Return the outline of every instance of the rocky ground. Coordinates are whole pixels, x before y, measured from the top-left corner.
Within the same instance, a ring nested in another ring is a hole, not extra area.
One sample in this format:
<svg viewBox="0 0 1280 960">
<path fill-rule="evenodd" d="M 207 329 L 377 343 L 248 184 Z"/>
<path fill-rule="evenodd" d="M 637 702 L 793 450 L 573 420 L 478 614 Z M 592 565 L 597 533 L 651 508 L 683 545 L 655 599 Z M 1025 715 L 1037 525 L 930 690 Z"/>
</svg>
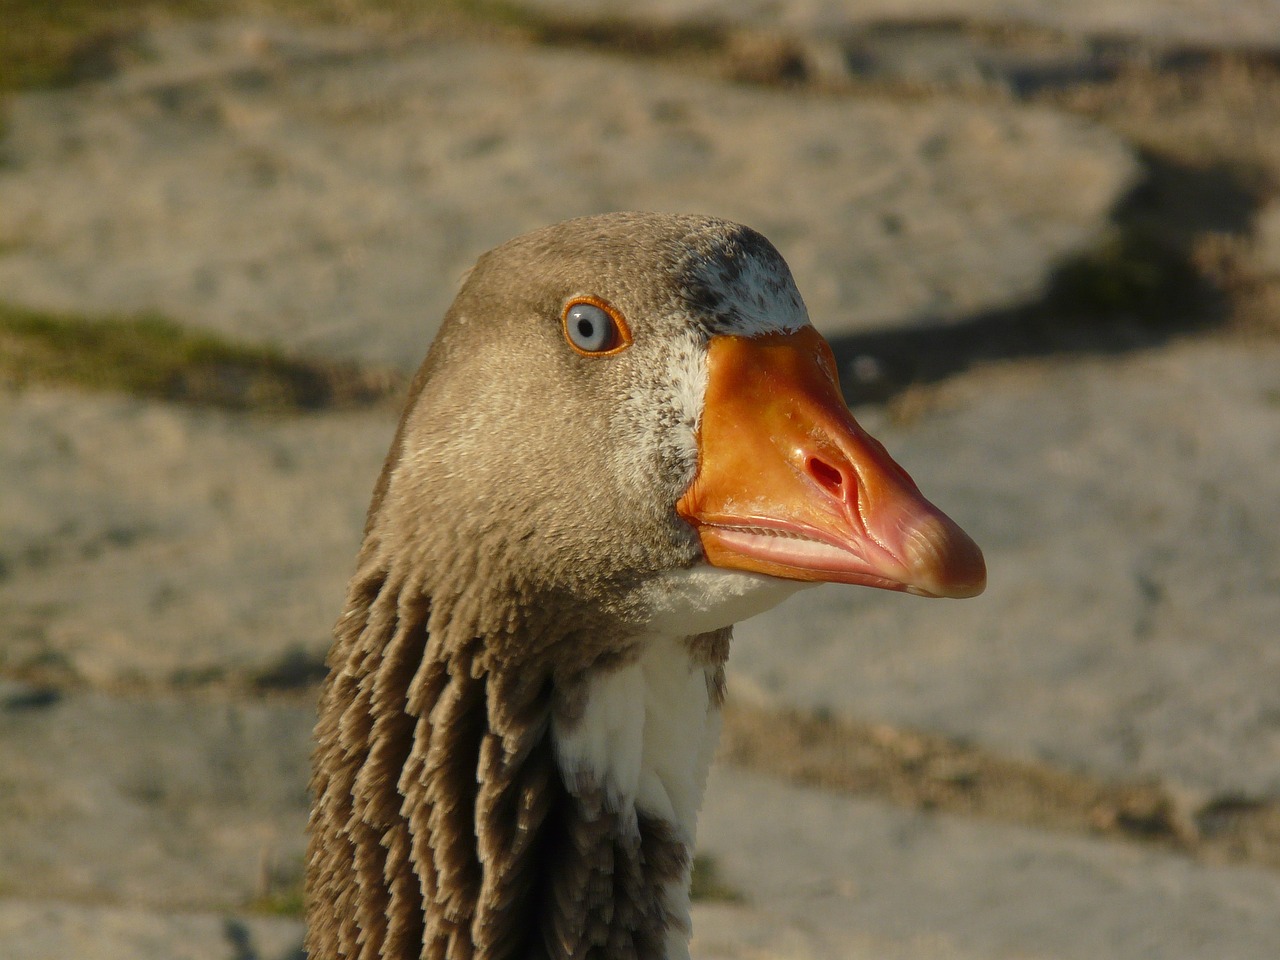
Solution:
<svg viewBox="0 0 1280 960">
<path fill-rule="evenodd" d="M 69 85 L 18 90 L 4 104 L 0 178 L 0 957 L 279 960 L 296 957 L 307 757 L 316 683 L 373 480 L 395 424 L 397 400 L 466 268 L 485 248 L 541 223 L 602 209 L 712 211 L 762 228 L 789 259 L 816 323 L 832 340 L 856 414 L 987 551 L 990 590 L 962 604 L 822 587 L 737 630 L 724 746 L 702 819 L 695 953 L 706 960 L 1273 958 L 1280 948 L 1280 41 L 1273 4 L 974 2 L 755 4 L 531 0 L 410 12 L 390 4 L 238 6 L 229 20 L 135 17 L 73 45 Z"/>
</svg>

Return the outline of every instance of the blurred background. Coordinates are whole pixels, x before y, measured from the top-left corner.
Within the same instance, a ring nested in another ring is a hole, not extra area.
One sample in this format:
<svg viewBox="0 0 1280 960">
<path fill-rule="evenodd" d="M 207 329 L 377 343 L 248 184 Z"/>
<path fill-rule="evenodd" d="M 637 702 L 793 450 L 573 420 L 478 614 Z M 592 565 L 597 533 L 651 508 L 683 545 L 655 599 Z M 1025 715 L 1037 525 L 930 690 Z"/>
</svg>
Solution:
<svg viewBox="0 0 1280 960">
<path fill-rule="evenodd" d="M 772 0 L 460 0 L 434 3 L 403 0 L 0 0 L 0 958 L 283 960 L 299 956 L 307 762 L 316 691 L 370 494 L 407 385 L 467 267 L 487 248 L 549 221 L 616 208 L 703 212 L 746 222 L 768 235 L 790 263 L 815 324 L 832 342 L 854 413 L 986 550 L 991 583 L 984 597 L 959 604 L 832 587 L 808 593 L 736 630 L 724 742 L 700 825 L 694 955 L 709 960 L 1275 958 L 1280 946 L 1280 11 L 1274 0 Z"/>
</svg>

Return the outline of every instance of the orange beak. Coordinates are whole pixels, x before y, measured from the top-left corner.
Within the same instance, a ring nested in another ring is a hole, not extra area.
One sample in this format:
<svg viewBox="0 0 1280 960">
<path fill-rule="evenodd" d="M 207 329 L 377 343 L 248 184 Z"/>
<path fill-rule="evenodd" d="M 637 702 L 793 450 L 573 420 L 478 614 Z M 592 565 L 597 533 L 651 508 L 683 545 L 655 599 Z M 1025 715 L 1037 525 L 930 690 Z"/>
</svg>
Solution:
<svg viewBox="0 0 1280 960">
<path fill-rule="evenodd" d="M 830 347 L 811 326 L 792 333 L 751 337 L 718 336 L 709 343 L 708 381 L 699 433 L 698 475 L 677 504 L 677 512 L 697 530 L 709 564 L 798 580 L 852 583 L 935 597 L 970 597 L 983 591 L 987 575 L 981 550 L 959 526 L 924 498 L 910 477 L 852 417 L 840 392 Z"/>
</svg>

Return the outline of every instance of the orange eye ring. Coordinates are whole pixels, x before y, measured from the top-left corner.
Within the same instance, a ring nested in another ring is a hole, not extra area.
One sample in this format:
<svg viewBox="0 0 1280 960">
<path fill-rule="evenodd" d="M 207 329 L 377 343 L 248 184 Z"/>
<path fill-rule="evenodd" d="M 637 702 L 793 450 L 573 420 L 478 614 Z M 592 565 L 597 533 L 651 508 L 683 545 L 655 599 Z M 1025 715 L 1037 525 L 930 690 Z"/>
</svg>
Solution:
<svg viewBox="0 0 1280 960">
<path fill-rule="evenodd" d="M 577 296 L 568 301 L 562 313 L 562 331 L 569 346 L 579 355 L 591 358 L 614 355 L 626 349 L 633 341 L 627 324 L 619 311 L 606 301 L 594 296 Z"/>
</svg>

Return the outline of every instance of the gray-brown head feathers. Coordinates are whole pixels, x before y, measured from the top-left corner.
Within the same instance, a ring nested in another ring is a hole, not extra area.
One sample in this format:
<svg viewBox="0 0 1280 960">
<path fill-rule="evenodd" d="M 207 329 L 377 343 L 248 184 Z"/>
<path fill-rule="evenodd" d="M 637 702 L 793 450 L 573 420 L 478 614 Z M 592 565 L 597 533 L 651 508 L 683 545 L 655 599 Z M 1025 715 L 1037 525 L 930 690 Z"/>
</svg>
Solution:
<svg viewBox="0 0 1280 960">
<path fill-rule="evenodd" d="M 747 298 L 777 292 L 754 288 L 783 284 L 800 323 L 805 313 L 782 259 L 764 237 L 748 228 L 707 218 L 620 214 L 569 221 L 515 239 L 480 257 L 450 309 L 418 378 L 370 508 L 366 549 L 434 576 L 462 573 L 469 582 L 456 588 L 436 581 L 425 586 L 438 604 L 446 593 L 468 594 L 490 585 L 477 628 L 487 634 L 506 597 L 526 597 L 529 590 L 555 594 L 554 608 L 573 616 L 635 618 L 625 607 L 628 586 L 658 572 L 695 563 L 702 554 L 689 528 L 677 518 L 672 507 L 696 471 L 695 429 L 701 401 L 695 386 L 705 374 L 703 349 L 726 313 L 740 322 L 767 309 Z M 635 343 L 605 363 L 567 350 L 559 322 L 566 300 L 583 294 L 605 298 L 635 327 Z M 765 280 L 755 284 L 737 282 L 753 271 Z"/>
</svg>

